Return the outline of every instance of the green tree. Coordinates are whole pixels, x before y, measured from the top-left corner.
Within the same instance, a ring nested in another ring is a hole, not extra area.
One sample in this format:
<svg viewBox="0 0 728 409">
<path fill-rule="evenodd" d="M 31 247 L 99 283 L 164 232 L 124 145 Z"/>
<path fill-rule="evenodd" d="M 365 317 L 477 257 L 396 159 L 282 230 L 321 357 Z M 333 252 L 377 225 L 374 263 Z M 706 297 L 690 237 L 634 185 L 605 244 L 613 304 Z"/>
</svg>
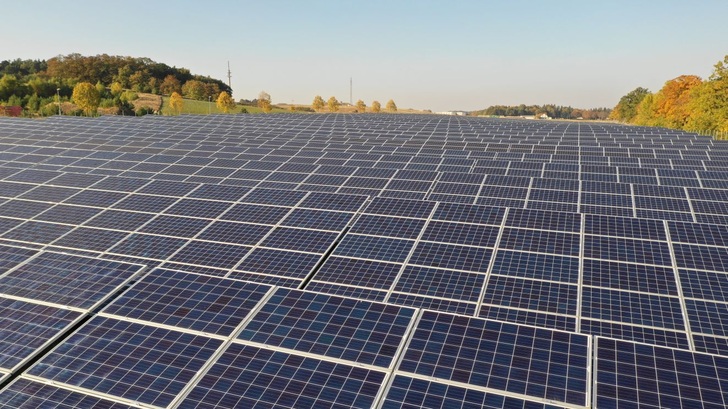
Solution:
<svg viewBox="0 0 728 409">
<path fill-rule="evenodd" d="M 0 80 L 0 100 L 7 100 L 13 95 L 25 95 L 25 91 L 22 85 L 16 76 L 9 74 L 5 74 Z"/>
<path fill-rule="evenodd" d="M 690 115 L 684 128 L 691 131 L 711 131 L 728 132 L 728 55 L 726 55 L 723 60 L 714 65 L 714 70 L 709 79 L 693 89 L 691 92 L 691 100 L 688 105 Z"/>
<path fill-rule="evenodd" d="M 340 104 L 338 100 L 333 96 L 332 96 L 328 99 L 327 104 L 328 108 L 330 112 L 337 112 L 339 109 Z"/>
<path fill-rule="evenodd" d="M 217 98 L 216 103 L 217 108 L 221 110 L 225 113 L 227 113 L 233 109 L 234 109 L 236 105 L 229 93 L 222 91 Z"/>
<path fill-rule="evenodd" d="M 361 113 L 367 112 L 366 111 L 366 105 L 363 100 L 359 99 L 356 103 L 357 111 Z"/>
<path fill-rule="evenodd" d="M 372 102 L 371 107 L 372 112 L 377 113 L 379 113 L 381 110 L 381 104 L 379 103 L 380 102 L 376 100 Z"/>
<path fill-rule="evenodd" d="M 185 82 L 181 89 L 183 95 L 189 99 L 202 100 L 206 100 L 207 96 L 207 89 L 206 85 L 202 82 L 198 80 L 190 80 Z"/>
<path fill-rule="evenodd" d="M 73 102 L 88 116 L 95 114 L 100 102 L 100 96 L 98 91 L 94 85 L 88 82 L 81 82 L 74 87 L 72 97 Z"/>
<path fill-rule="evenodd" d="M 268 113 L 272 110 L 271 97 L 267 92 L 263 91 L 261 91 L 258 96 L 257 104 L 259 108 L 261 108 L 264 112 Z"/>
<path fill-rule="evenodd" d="M 397 107 L 395 103 L 391 98 L 387 103 L 385 109 L 390 112 L 395 112 L 397 111 Z"/>
<path fill-rule="evenodd" d="M 316 95 L 312 103 L 312 107 L 315 111 L 319 111 L 324 108 L 325 103 L 323 99 L 320 95 Z"/>
<path fill-rule="evenodd" d="M 616 120 L 631 123 L 637 114 L 637 107 L 646 96 L 650 94 L 650 92 L 647 88 L 638 87 L 621 98 L 617 105 L 613 110 L 610 118 Z"/>
<path fill-rule="evenodd" d="M 647 126 L 664 126 L 663 122 L 657 113 L 657 107 L 655 101 L 655 95 L 650 93 L 643 98 L 641 102 L 637 105 L 635 118 L 633 118 L 631 122 L 638 125 Z"/>
<path fill-rule="evenodd" d="M 178 115 L 180 114 L 182 110 L 184 105 L 184 101 L 182 97 L 179 93 L 175 92 L 173 92 L 170 97 L 169 101 L 169 105 L 172 110 Z"/>
</svg>

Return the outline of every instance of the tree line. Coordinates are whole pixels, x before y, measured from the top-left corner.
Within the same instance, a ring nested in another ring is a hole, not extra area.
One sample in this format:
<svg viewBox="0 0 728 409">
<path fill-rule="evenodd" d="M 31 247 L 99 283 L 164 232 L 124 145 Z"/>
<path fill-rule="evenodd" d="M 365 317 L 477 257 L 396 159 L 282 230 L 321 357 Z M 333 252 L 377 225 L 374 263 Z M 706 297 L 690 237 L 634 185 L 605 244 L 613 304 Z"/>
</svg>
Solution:
<svg viewBox="0 0 728 409">
<path fill-rule="evenodd" d="M 631 91 L 622 97 L 612 112 L 611 119 L 638 125 L 664 127 L 685 130 L 695 132 L 728 132 L 728 54 L 723 60 L 714 65 L 714 70 L 707 80 L 694 75 L 682 75 L 666 82 L 658 92 L 654 93 L 643 87 L 639 87 Z"/>
<path fill-rule="evenodd" d="M 325 103 L 323 98 L 319 95 L 316 95 L 311 105 L 311 107 L 314 111 L 319 112 L 327 108 L 329 112 L 338 112 L 342 103 L 335 98 L 337 97 L 331 96 Z M 370 107 L 367 107 L 366 103 L 360 99 L 355 103 L 356 112 L 361 113 L 366 113 L 368 108 L 370 112 L 377 113 L 381 112 L 382 108 L 380 102 L 376 100 L 372 102 Z M 385 110 L 388 112 L 397 112 L 397 104 L 391 99 L 385 104 Z"/>
<path fill-rule="evenodd" d="M 176 92 L 190 99 L 207 100 L 218 97 L 221 92 L 232 93 L 230 87 L 222 81 L 201 75 L 193 75 L 188 69 L 173 67 L 149 59 L 124 56 L 110 56 L 105 54 L 93 56 L 83 56 L 79 54 L 71 54 L 43 60 L 8 60 L 0 62 L 0 105 L 21 106 L 32 113 L 51 114 L 57 111 L 57 106 L 52 106 L 54 102 L 67 101 L 71 98 L 75 87 L 81 83 L 95 84 L 98 90 L 107 89 L 109 93 L 101 91 L 101 106 L 108 105 L 124 108 L 120 93 L 110 92 L 112 88 L 120 88 L 128 91 L 168 95 Z"/>
<path fill-rule="evenodd" d="M 606 108 L 596 108 L 588 109 L 574 108 L 570 106 L 558 106 L 553 104 L 539 105 L 528 105 L 522 104 L 517 106 L 501 105 L 497 105 L 491 106 L 483 110 L 471 112 L 471 115 L 482 116 L 507 116 L 511 117 L 518 116 L 539 116 L 545 114 L 550 118 L 559 119 L 571 119 L 602 120 L 607 119 L 612 109 Z"/>
</svg>

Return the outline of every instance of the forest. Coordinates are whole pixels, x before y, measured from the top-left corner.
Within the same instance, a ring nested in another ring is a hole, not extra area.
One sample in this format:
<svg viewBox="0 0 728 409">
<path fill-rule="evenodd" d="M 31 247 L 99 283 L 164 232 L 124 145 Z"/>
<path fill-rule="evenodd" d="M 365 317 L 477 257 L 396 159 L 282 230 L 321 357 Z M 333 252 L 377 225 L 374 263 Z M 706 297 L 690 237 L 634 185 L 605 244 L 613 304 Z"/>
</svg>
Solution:
<svg viewBox="0 0 728 409">
<path fill-rule="evenodd" d="M 570 106 L 559 106 L 551 104 L 541 105 L 528 105 L 522 104 L 517 106 L 495 105 L 487 108 L 483 110 L 471 112 L 471 115 L 480 116 L 505 116 L 509 117 L 532 116 L 539 116 L 545 113 L 549 118 L 558 119 L 573 119 L 602 120 L 607 119 L 611 111 L 609 108 L 598 108 L 586 109 L 574 108 Z"/>
<path fill-rule="evenodd" d="M 722 60 L 715 64 L 713 72 L 706 80 L 694 75 L 682 75 L 666 82 L 660 90 L 654 93 L 643 87 L 638 87 L 622 97 L 611 113 L 610 118 L 622 122 L 638 125 L 664 127 L 702 133 L 728 133 L 728 54 Z"/>
<path fill-rule="evenodd" d="M 80 83 L 96 84 L 102 95 L 101 107 L 119 107 L 122 111 L 130 108 L 129 100 L 134 98 L 134 93 L 139 92 L 167 95 L 177 92 L 190 99 L 205 100 L 218 97 L 221 92 L 233 93 L 230 87 L 222 81 L 204 76 L 192 74 L 188 69 L 173 67 L 145 58 L 106 55 L 84 56 L 76 53 L 43 60 L 23 60 L 19 59 L 0 61 L 0 105 L 21 106 L 26 110 L 26 114 L 52 115 L 57 109 L 56 101 L 69 101 L 76 85 Z M 120 89 L 126 92 L 111 92 Z"/>
</svg>

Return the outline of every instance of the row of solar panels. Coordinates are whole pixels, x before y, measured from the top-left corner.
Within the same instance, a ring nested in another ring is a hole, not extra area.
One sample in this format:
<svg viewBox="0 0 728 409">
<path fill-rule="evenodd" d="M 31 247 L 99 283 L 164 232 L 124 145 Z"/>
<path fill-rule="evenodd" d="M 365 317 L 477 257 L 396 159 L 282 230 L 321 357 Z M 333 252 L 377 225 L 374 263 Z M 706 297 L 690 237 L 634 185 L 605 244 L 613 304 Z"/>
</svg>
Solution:
<svg viewBox="0 0 728 409">
<path fill-rule="evenodd" d="M 592 339 L 585 335 L 460 316 L 235 280 L 161 269 L 142 274 L 143 266 L 52 252 L 36 252 L 3 245 L 0 254 L 3 274 L 0 278 L 2 337 L 0 364 L 7 375 L 22 369 L 0 392 L 0 407 L 14 408 L 55 406 L 123 408 L 143 404 L 153 407 L 375 407 L 515 407 L 651 405 L 658 407 L 720 407 L 728 404 L 728 392 L 723 388 L 728 374 L 728 358 L 603 338 Z M 137 277 L 133 285 L 98 312 L 93 313 L 107 299 Z M 29 366 L 22 364 L 41 353 Z"/>
<path fill-rule="evenodd" d="M 121 177 L 96 182 L 109 190 L 58 191 L 41 186 L 38 195 L 58 194 L 59 203 L 14 199 L 0 204 L 1 241 L 114 256 L 126 260 L 266 283 L 509 321 L 721 353 L 728 351 L 728 322 L 721 311 L 728 310 L 728 264 L 728 226 L 654 220 L 386 198 L 375 198 L 363 211 L 364 196 L 213 186 L 156 182 L 129 184 Z M 184 197 L 156 196 L 147 193 L 185 187 Z M 118 190 L 136 190 L 135 195 Z"/>
</svg>

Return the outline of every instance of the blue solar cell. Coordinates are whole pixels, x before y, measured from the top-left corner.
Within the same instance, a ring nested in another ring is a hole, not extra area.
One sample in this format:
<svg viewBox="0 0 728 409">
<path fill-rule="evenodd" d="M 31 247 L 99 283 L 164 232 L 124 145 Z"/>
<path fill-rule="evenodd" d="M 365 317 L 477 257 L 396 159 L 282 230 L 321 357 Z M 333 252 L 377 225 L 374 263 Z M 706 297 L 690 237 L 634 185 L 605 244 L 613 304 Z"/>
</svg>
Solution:
<svg viewBox="0 0 728 409">
<path fill-rule="evenodd" d="M 164 235 L 182 238 L 191 238 L 195 236 L 207 226 L 211 222 L 207 220 L 185 217 L 159 215 L 137 231 L 145 233 Z"/>
<path fill-rule="evenodd" d="M 674 222 L 668 222 L 671 240 L 675 242 L 694 244 L 699 244 L 720 246 L 724 247 L 728 246 L 728 226 L 705 224 Z"/>
<path fill-rule="evenodd" d="M 487 269 L 492 254 L 492 250 L 485 248 L 479 247 L 459 246 L 440 243 L 420 242 L 414 251 L 408 263 L 424 266 L 485 273 Z"/>
<path fill-rule="evenodd" d="M 48 252 L 44 252 L 28 262 L 23 264 L 4 276 L 0 277 L 0 294 L 4 294 L 79 308 L 89 309 L 108 297 L 122 285 L 140 271 L 144 266 L 66 254 Z"/>
<path fill-rule="evenodd" d="M 438 298 L 393 292 L 387 300 L 388 303 L 427 309 L 432 310 L 450 313 L 454 313 L 466 315 L 474 315 L 476 310 L 476 305 L 475 303 Z"/>
<path fill-rule="evenodd" d="M 588 387 L 586 376 L 590 353 L 587 336 L 559 332 L 485 320 L 425 311 L 420 320 L 399 367 L 400 371 L 468 384 L 566 403 L 586 405 Z M 537 373 L 542 376 L 532 376 Z"/>
<path fill-rule="evenodd" d="M 134 407 L 76 391 L 61 388 L 57 386 L 37 382 L 23 378 L 19 378 L 14 382 L 0 392 L 0 408 L 15 409 L 26 409 L 52 407 L 62 409 L 90 408 L 107 409 L 131 409 Z"/>
<path fill-rule="evenodd" d="M 138 282 L 118 299 L 104 309 L 105 313 L 141 320 L 225 336 L 229 335 L 266 294 L 271 287 L 265 285 L 248 283 L 241 281 L 161 269 L 155 269 Z"/>
<path fill-rule="evenodd" d="M 221 221 L 214 221 L 204 231 L 197 236 L 197 239 L 211 241 L 234 244 L 255 245 L 271 230 L 270 226 L 261 225 L 246 223 L 241 223 Z"/>
<path fill-rule="evenodd" d="M 565 213 L 526 209 L 510 209 L 506 221 L 506 225 L 510 227 L 517 227 L 546 230 L 551 230 L 561 232 L 580 232 L 581 228 L 581 220 L 580 215 L 576 214 Z"/>
<path fill-rule="evenodd" d="M 263 246 L 273 248 L 292 250 L 319 253 L 324 253 L 334 243 L 339 233 L 304 229 L 282 227 L 278 227 L 271 232 L 261 244 Z"/>
<path fill-rule="evenodd" d="M 350 230 L 351 233 L 356 233 L 383 236 L 413 239 L 417 238 L 420 234 L 421 230 L 427 221 L 420 219 L 414 219 L 398 217 L 393 217 L 374 215 L 367 215 L 365 214 L 360 216 Z"/>
<path fill-rule="evenodd" d="M 80 312 L 21 301 L 0 297 L 0 368 L 11 370 L 28 358 L 36 354 L 42 346 L 70 328 L 71 324 L 82 315 Z"/>
<path fill-rule="evenodd" d="M 678 296 L 677 285 L 674 272 L 672 268 L 605 261 L 585 259 L 583 269 L 583 284 L 591 286 L 652 293 L 657 294 Z"/>
<path fill-rule="evenodd" d="M 495 274 L 526 278 L 556 281 L 574 284 L 578 282 L 579 262 L 578 258 L 543 254 L 530 253 L 517 251 L 499 250 L 496 254 L 493 266 L 492 273 Z"/>
<path fill-rule="evenodd" d="M 528 310 L 513 309 L 505 307 L 488 305 L 481 305 L 478 317 L 503 321 L 519 324 L 523 324 L 537 326 L 543 328 L 547 328 L 573 332 L 576 332 L 576 317 L 563 315 L 559 315 Z"/>
<path fill-rule="evenodd" d="M 520 229 L 507 228 L 503 230 L 499 246 L 500 248 L 536 252 L 575 256 L 579 256 L 580 242 L 579 235 L 567 233 Z"/>
<path fill-rule="evenodd" d="M 584 287 L 582 297 L 582 316 L 587 318 L 677 330 L 684 330 L 684 325 L 682 311 L 678 298 L 613 290 L 601 288 Z"/>
<path fill-rule="evenodd" d="M 254 189 L 243 198 L 240 201 L 247 203 L 286 206 L 294 206 L 302 200 L 306 196 L 306 192 L 299 192 L 287 190 L 271 189 L 267 189 L 257 188 L 259 189 Z"/>
<path fill-rule="evenodd" d="M 354 212 L 359 210 L 366 200 L 367 196 L 357 195 L 349 195 L 318 192 L 313 192 L 306 197 L 301 203 L 300 206 L 302 207 L 325 210 L 334 210 L 339 211 Z"/>
<path fill-rule="evenodd" d="M 375 301 L 384 301 L 387 295 L 387 293 L 383 291 L 337 284 L 326 283 L 322 282 L 312 281 L 306 285 L 305 289 L 308 291 L 312 291 L 366 300 Z"/>
<path fill-rule="evenodd" d="M 237 271 L 243 271 L 290 278 L 304 278 L 312 271 L 321 258 L 320 254 L 305 253 L 281 250 L 259 248 L 255 248 L 236 268 Z"/>
<path fill-rule="evenodd" d="M 630 238 L 656 240 L 666 241 L 666 234 L 663 223 L 657 220 L 646 220 L 642 219 L 587 215 L 585 218 L 585 233 L 589 234 Z"/>
<path fill-rule="evenodd" d="M 728 359 L 710 355 L 603 338 L 598 338 L 596 345 L 596 359 L 595 406 L 600 407 L 655 407 L 690 408 L 694 407 L 715 408 L 725 407 L 728 403 L 728 394 L 720 385 L 725 384 L 728 373 Z"/>
<path fill-rule="evenodd" d="M 364 287 L 372 289 L 389 289 L 394 281 L 402 266 L 398 264 L 375 261 L 353 259 L 334 256 L 330 256 L 324 263 L 314 276 L 314 280 L 319 281 L 344 284 Z"/>
<path fill-rule="evenodd" d="M 275 293 L 252 318 L 239 334 L 238 339 L 356 362 L 384 367 L 389 366 L 398 350 L 414 314 L 414 309 L 289 289 L 278 289 Z"/>
<path fill-rule="evenodd" d="M 249 251 L 252 247 L 229 244 L 193 240 L 188 243 L 172 256 L 170 261 L 225 269 L 234 267 Z"/>
<path fill-rule="evenodd" d="M 274 407 L 305 408 L 323 407 L 339 409 L 372 407 L 386 376 L 383 372 L 279 352 L 233 343 L 226 350 L 179 405 L 186 408 L 239 407 Z"/>
<path fill-rule="evenodd" d="M 587 319 L 582 319 L 580 330 L 581 333 L 612 338 L 677 348 L 690 349 L 687 333 L 680 331 L 673 331 L 641 326 Z"/>
<path fill-rule="evenodd" d="M 83 326 L 28 370 L 30 375 L 131 400 L 158 406 L 168 406 L 214 354 L 221 344 L 221 340 L 103 317 L 96 317 Z"/>
<path fill-rule="evenodd" d="M 158 213 L 164 210 L 179 199 L 176 198 L 161 196 L 132 194 L 111 206 L 114 208 L 124 210 L 141 211 L 143 212 Z"/>
<path fill-rule="evenodd" d="M 672 262 L 668 245 L 664 242 L 656 241 L 649 241 L 585 235 L 584 238 L 584 257 L 608 260 L 650 264 L 666 266 L 672 266 Z"/>
<path fill-rule="evenodd" d="M 294 209 L 285 220 L 280 223 L 283 225 L 293 227 L 307 228 L 320 230 L 341 231 L 346 227 L 353 217 L 353 213 L 342 212 L 311 209 Z"/>
<path fill-rule="evenodd" d="M 347 234 L 337 246 L 333 253 L 335 255 L 393 262 L 403 262 L 407 257 L 415 241 L 382 237 L 365 236 L 354 234 Z"/>
<path fill-rule="evenodd" d="M 691 329 L 693 333 L 697 333 L 720 336 L 724 337 L 728 336 L 728 304 L 710 301 L 685 299 L 686 308 Z"/>
<path fill-rule="evenodd" d="M 402 273 L 393 289 L 396 291 L 413 294 L 447 298 L 458 300 L 476 302 L 479 300 L 485 276 L 484 274 L 471 273 L 459 271 L 437 269 L 411 266 L 407 266 Z"/>
<path fill-rule="evenodd" d="M 394 379 L 386 395 L 382 409 L 446 408 L 479 409 L 504 409 L 509 408 L 532 409 L 554 409 L 558 407 L 500 395 L 490 392 L 485 392 L 442 383 L 414 378 L 397 374 Z"/>
<path fill-rule="evenodd" d="M 428 218 L 437 202 L 431 202 L 401 199 L 379 198 L 375 198 L 371 203 L 364 211 L 366 214 L 376 214 L 388 216 L 394 216 L 418 218 Z"/>
<path fill-rule="evenodd" d="M 421 240 L 456 244 L 460 244 L 485 247 L 493 247 L 497 237 L 499 228 L 495 227 L 460 223 L 430 221 L 422 235 Z"/>
<path fill-rule="evenodd" d="M 24 248 L 0 245 L 0 275 L 4 273 L 27 260 L 34 255 L 37 254 L 37 251 Z"/>
<path fill-rule="evenodd" d="M 492 275 L 483 294 L 483 303 L 492 305 L 517 308 L 547 312 L 572 315 L 576 315 L 578 286 L 569 284 L 555 283 L 546 281 L 534 280 Z"/>
<path fill-rule="evenodd" d="M 109 252 L 122 255 L 162 260 L 166 259 L 187 243 L 187 240 L 183 239 L 161 236 L 135 233 L 129 236 L 124 240 L 109 250 Z"/>
<path fill-rule="evenodd" d="M 679 244 L 675 243 L 673 247 L 675 255 L 675 260 L 678 267 L 703 270 L 710 270 L 722 272 L 728 271 L 728 248 Z"/>
</svg>

